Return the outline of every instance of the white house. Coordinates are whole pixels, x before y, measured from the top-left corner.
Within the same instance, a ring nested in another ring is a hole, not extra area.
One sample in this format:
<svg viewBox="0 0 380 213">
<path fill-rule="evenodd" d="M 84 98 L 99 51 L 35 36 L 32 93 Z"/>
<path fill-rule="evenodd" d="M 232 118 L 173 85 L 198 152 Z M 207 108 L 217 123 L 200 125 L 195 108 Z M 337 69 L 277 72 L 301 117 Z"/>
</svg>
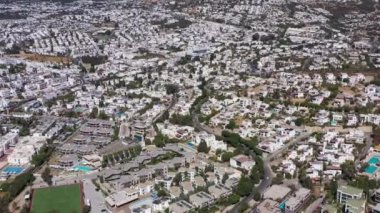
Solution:
<svg viewBox="0 0 380 213">
<path fill-rule="evenodd" d="M 238 155 L 230 159 L 230 166 L 234 168 L 238 168 L 243 169 L 249 171 L 250 171 L 255 164 L 255 163 L 252 159 L 245 155 Z"/>
<path fill-rule="evenodd" d="M 222 141 L 216 140 L 215 135 L 211 134 L 206 133 L 208 132 L 203 131 L 199 133 L 195 133 L 193 137 L 193 142 L 197 147 L 202 141 L 206 142 L 207 146 L 209 146 L 213 152 L 219 149 L 224 151 L 227 150 L 227 144 Z"/>
</svg>

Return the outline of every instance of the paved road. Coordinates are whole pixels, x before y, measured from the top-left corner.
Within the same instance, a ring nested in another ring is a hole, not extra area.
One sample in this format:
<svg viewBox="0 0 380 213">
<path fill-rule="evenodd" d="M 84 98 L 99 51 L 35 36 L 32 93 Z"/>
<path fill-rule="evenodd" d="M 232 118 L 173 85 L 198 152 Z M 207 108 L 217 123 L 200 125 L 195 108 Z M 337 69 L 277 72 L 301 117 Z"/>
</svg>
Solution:
<svg viewBox="0 0 380 213">
<path fill-rule="evenodd" d="M 374 138 L 372 138 L 370 133 L 365 133 L 365 138 L 366 142 L 365 147 L 364 146 L 358 156 L 358 158 L 356 158 L 355 165 L 358 166 L 360 162 L 367 154 L 372 145 L 373 139 Z"/>
<path fill-rule="evenodd" d="M 319 198 L 316 200 L 306 208 L 305 213 L 313 213 L 320 205 L 321 207 L 324 197 L 320 198 Z"/>
<path fill-rule="evenodd" d="M 158 119 L 162 117 L 165 112 L 170 110 L 175 104 L 177 101 L 177 96 L 174 94 L 172 97 L 171 101 L 168 107 L 157 115 L 154 119 L 153 117 L 152 123 L 155 123 Z"/>
<path fill-rule="evenodd" d="M 107 209 L 105 204 L 103 195 L 101 191 L 100 190 L 96 191 L 96 187 L 92 182 L 91 180 L 87 179 L 86 178 L 83 182 L 83 186 L 85 197 L 85 199 L 89 199 L 91 204 L 91 213 L 100 213 L 103 209 Z"/>
<path fill-rule="evenodd" d="M 266 190 L 268 188 L 271 186 L 272 180 L 274 176 L 274 172 L 272 170 L 270 165 L 270 161 L 279 155 L 288 150 L 288 148 L 297 143 L 305 139 L 310 136 L 310 133 L 304 133 L 290 141 L 278 150 L 270 154 L 265 158 L 263 159 L 264 161 L 264 177 L 262 181 L 260 182 L 259 186 L 252 190 L 256 190 L 260 193 L 263 194 Z M 245 202 L 247 203 L 251 201 L 253 198 L 253 192 L 252 194 L 247 197 L 246 197 L 237 204 L 228 212 L 233 213 L 237 213 L 241 204 Z"/>
<path fill-rule="evenodd" d="M 264 163 L 264 175 L 263 179 L 258 186 L 254 189 L 252 190 L 256 190 L 262 194 L 271 185 L 274 174 L 272 170 L 270 165 L 270 161 L 279 155 L 288 150 L 288 148 L 297 143 L 305 139 L 310 136 L 310 133 L 303 133 L 299 136 L 298 136 L 290 141 L 281 148 L 273 153 L 272 153 L 265 158 L 263 159 Z M 222 136 L 211 129 L 200 124 L 199 119 L 198 120 L 199 115 L 195 112 L 192 112 L 192 119 L 194 127 L 200 130 L 219 137 Z M 250 196 L 246 197 L 232 208 L 229 212 L 233 213 L 238 212 L 239 207 L 242 203 L 251 201 L 253 198 L 253 192 Z M 254 155 L 251 150 L 251 155 L 255 156 Z"/>
<path fill-rule="evenodd" d="M 280 154 L 281 154 L 285 151 L 287 151 L 289 147 L 293 146 L 293 145 L 306 139 L 311 135 L 311 133 L 305 132 L 292 139 L 287 143 L 279 149 L 272 153 L 268 155 L 266 159 L 270 161 L 272 160 Z"/>
</svg>

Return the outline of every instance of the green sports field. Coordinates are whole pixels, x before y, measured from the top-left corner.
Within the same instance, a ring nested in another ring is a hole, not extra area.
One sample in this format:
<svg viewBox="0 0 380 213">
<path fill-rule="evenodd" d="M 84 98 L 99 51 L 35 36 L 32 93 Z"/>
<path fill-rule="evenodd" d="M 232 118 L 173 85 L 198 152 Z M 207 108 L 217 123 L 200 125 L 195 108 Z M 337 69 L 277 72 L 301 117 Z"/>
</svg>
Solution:
<svg viewBox="0 0 380 213">
<path fill-rule="evenodd" d="M 31 213 L 81 213 L 82 209 L 81 188 L 79 184 L 74 185 L 70 185 L 44 188 L 34 190 L 32 200 Z"/>
</svg>

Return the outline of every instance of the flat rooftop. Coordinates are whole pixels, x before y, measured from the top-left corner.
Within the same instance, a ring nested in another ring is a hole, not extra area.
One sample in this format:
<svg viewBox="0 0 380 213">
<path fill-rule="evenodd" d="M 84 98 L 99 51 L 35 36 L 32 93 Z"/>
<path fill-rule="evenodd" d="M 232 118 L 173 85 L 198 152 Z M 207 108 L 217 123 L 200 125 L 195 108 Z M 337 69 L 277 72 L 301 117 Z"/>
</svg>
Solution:
<svg viewBox="0 0 380 213">
<path fill-rule="evenodd" d="M 279 185 L 272 185 L 271 187 L 264 192 L 264 199 L 269 199 L 276 200 L 280 199 L 281 200 L 285 198 L 291 191 L 291 189 L 285 186 Z"/>
</svg>

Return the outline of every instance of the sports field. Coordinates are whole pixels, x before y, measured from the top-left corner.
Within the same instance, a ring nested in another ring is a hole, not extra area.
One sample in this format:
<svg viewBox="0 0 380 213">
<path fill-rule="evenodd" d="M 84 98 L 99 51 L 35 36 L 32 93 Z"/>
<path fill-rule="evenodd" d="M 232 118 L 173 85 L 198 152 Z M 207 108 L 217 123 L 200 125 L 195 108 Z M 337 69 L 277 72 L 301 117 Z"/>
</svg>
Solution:
<svg viewBox="0 0 380 213">
<path fill-rule="evenodd" d="M 82 213 L 82 208 L 81 187 L 78 183 L 74 185 L 71 185 L 52 187 L 37 189 L 34 190 L 32 200 L 31 213 L 47 213 L 51 212 L 62 213 Z"/>
</svg>

